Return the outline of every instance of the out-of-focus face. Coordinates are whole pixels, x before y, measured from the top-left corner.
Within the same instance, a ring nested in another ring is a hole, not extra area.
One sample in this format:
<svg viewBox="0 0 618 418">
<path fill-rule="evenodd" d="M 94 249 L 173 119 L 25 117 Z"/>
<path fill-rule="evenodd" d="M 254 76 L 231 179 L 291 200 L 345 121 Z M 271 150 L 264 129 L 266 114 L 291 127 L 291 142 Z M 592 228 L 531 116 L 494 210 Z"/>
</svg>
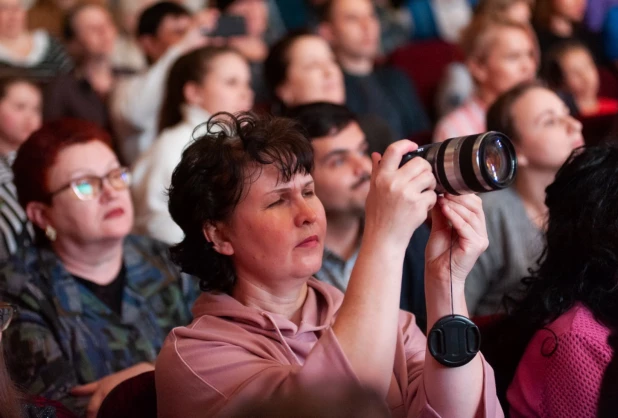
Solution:
<svg viewBox="0 0 618 418">
<path fill-rule="evenodd" d="M 523 24 L 529 24 L 531 20 L 531 9 L 529 3 L 526 1 L 519 1 L 514 3 L 504 11 L 504 17 L 509 20 Z"/>
<path fill-rule="evenodd" d="M 554 93 L 548 89 L 538 87 L 530 89 L 514 102 L 511 112 L 515 129 L 517 133 L 515 144 L 520 165 L 532 169 L 556 172 L 567 159 L 573 150 L 584 144 L 581 129 L 581 123 L 572 117 L 563 101 Z"/>
<path fill-rule="evenodd" d="M 329 25 L 332 31 L 332 43 L 338 54 L 343 54 L 355 58 L 363 58 L 374 59 L 378 54 L 380 43 L 380 24 L 373 3 L 369 0 L 336 0 L 333 5 L 331 11 Z"/>
<path fill-rule="evenodd" d="M 57 240 L 64 239 L 77 243 L 90 244 L 122 240 L 131 231 L 133 224 L 133 208 L 129 188 L 118 190 L 111 186 L 109 180 L 104 180 L 101 193 L 92 200 L 80 200 L 70 187 L 54 195 L 50 206 L 46 207 L 44 215 L 49 225 L 57 231 Z M 51 194 L 76 180 L 91 176 L 101 177 L 120 167 L 119 161 L 111 149 L 101 141 L 95 140 L 86 143 L 72 145 L 60 151 L 54 164 L 48 171 L 48 180 L 47 189 Z"/>
<path fill-rule="evenodd" d="M 6 38 L 15 38 L 23 34 L 27 30 L 26 21 L 26 10 L 23 5 L 23 0 L 0 0 L 0 36 Z"/>
<path fill-rule="evenodd" d="M 66 11 L 70 10 L 78 4 L 78 0 L 54 0 L 54 2 L 61 10 Z"/>
<path fill-rule="evenodd" d="M 599 86 L 599 77 L 597 68 L 590 53 L 586 50 L 582 48 L 568 50 L 559 60 L 559 64 L 563 74 L 566 88 L 573 94 L 576 99 L 581 98 L 585 99 L 597 97 Z"/>
<path fill-rule="evenodd" d="M 514 28 L 498 28 L 496 32 L 486 55 L 472 70 L 472 74 L 482 89 L 490 91 L 495 95 L 500 95 L 523 81 L 535 79 L 537 67 L 533 42 L 529 35 L 525 31 Z"/>
<path fill-rule="evenodd" d="M 40 91 L 31 84 L 20 82 L 12 85 L 8 87 L 5 97 L 0 100 L 0 140 L 5 150 L 15 150 L 36 130 L 40 128 L 42 121 L 42 99 Z"/>
<path fill-rule="evenodd" d="M 226 53 L 215 57 L 209 65 L 209 69 L 202 82 L 197 88 L 198 92 L 196 99 L 198 105 L 211 114 L 223 111 L 233 113 L 250 110 L 253 105 L 254 94 L 251 87 L 251 74 L 249 66 L 246 61 L 238 53 Z"/>
<path fill-rule="evenodd" d="M 142 41 L 141 44 L 144 49 L 145 54 L 153 61 L 157 60 L 166 53 L 168 49 L 180 42 L 191 27 L 193 19 L 189 16 L 183 15 L 178 16 L 168 15 L 162 21 L 158 29 L 156 36 L 145 36 L 147 42 Z"/>
<path fill-rule="evenodd" d="M 108 11 L 99 6 L 92 5 L 81 10 L 74 18 L 73 23 L 76 39 L 84 55 L 92 57 L 105 57 L 111 55 L 114 49 L 117 35 L 117 31 L 111 16 Z"/>
<path fill-rule="evenodd" d="M 226 240 L 229 244 L 232 259 L 238 280 L 250 278 L 270 282 L 263 283 L 266 287 L 282 285 L 281 280 L 305 280 L 321 269 L 326 223 L 324 208 L 315 194 L 313 180 L 310 174 L 296 174 L 287 182 L 280 182 L 278 169 L 270 165 L 262 167 L 262 172 L 250 185 L 246 195 L 237 206 L 230 219 L 222 228 Z"/>
<path fill-rule="evenodd" d="M 353 122 L 335 135 L 312 139 L 312 145 L 314 152 L 314 169 L 312 174 L 315 181 L 315 187 L 317 195 L 322 202 L 327 213 L 340 215 L 361 216 L 364 212 L 365 204 L 369 190 L 372 163 L 368 153 L 368 145 L 364 134 L 357 122 Z"/>
<path fill-rule="evenodd" d="M 329 45 L 321 38 L 317 36 L 304 36 L 297 39 L 289 49 L 287 58 L 289 63 L 286 80 L 277 89 L 276 94 L 288 107 L 320 101 L 342 104 L 345 102 L 345 90 L 342 72 L 336 61 L 334 54 Z"/>
<path fill-rule="evenodd" d="M 267 30 L 268 20 L 268 7 L 265 0 L 237 0 L 227 8 L 226 13 L 243 16 L 245 20 L 247 28 L 247 33 L 252 36 L 258 37 L 262 37 Z"/>
<path fill-rule="evenodd" d="M 559 16 L 567 19 L 573 22 L 580 22 L 583 20 L 585 13 L 587 4 L 587 0 L 543 0 L 546 1 L 553 1 L 553 5 L 552 3 L 554 13 Z"/>
</svg>

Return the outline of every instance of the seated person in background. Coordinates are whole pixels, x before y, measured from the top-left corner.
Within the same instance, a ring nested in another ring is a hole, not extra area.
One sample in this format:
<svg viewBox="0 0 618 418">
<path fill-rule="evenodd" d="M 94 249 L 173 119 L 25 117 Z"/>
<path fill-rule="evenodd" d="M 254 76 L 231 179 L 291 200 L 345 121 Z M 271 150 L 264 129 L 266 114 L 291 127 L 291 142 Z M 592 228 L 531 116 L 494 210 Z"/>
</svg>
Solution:
<svg viewBox="0 0 618 418">
<path fill-rule="evenodd" d="M 557 95 L 537 82 L 527 82 L 519 85 L 500 97 L 488 111 L 487 129 L 506 134 L 513 142 L 518 158 L 518 171 L 514 184 L 506 189 L 482 195 L 483 205 L 487 220 L 489 247 L 480 257 L 466 281 L 466 300 L 472 316 L 493 315 L 504 309 L 502 301 L 505 295 L 515 296 L 521 289 L 521 278 L 527 275 L 530 268 L 534 268 L 542 252 L 542 233 L 546 223 L 545 188 L 553 182 L 555 174 L 574 149 L 583 145 L 580 122 L 570 116 L 568 108 Z"/>
<path fill-rule="evenodd" d="M 599 73 L 590 51 L 581 41 L 571 40 L 555 45 L 548 53 L 544 60 L 544 72 L 543 77 L 551 88 L 571 96 L 573 100 L 579 116 L 587 117 L 618 113 L 618 100 L 607 97 L 599 97 Z"/>
<path fill-rule="evenodd" d="M 269 98 L 267 89 L 264 83 L 263 66 L 269 50 L 265 37 L 269 22 L 268 6 L 266 0 L 216 0 L 216 6 L 222 13 L 241 16 L 245 19 L 247 32 L 245 36 L 241 36 L 231 37 L 227 39 L 227 45 L 236 49 L 248 60 L 251 69 L 252 87 L 256 95 L 256 103 L 266 103 Z"/>
<path fill-rule="evenodd" d="M 76 66 L 71 74 L 62 75 L 56 78 L 48 85 L 44 95 L 44 120 L 48 121 L 64 117 L 72 117 L 91 121 L 107 129 L 111 128 L 107 106 L 107 100 L 118 76 L 121 72 L 113 68 L 111 56 L 115 47 L 117 32 L 111 15 L 104 7 L 95 5 L 82 5 L 70 12 L 65 20 L 64 37 L 70 52 L 75 60 Z"/>
<path fill-rule="evenodd" d="M 356 114 L 376 114 L 386 121 L 397 138 L 409 137 L 430 130 L 429 120 L 412 83 L 402 71 L 389 66 L 375 67 L 375 60 L 379 53 L 380 31 L 380 24 L 371 0 L 328 0 L 324 6 L 319 32 L 332 46 L 338 61 L 343 69 L 346 95 L 346 106 Z"/>
<path fill-rule="evenodd" d="M 32 29 L 42 29 L 46 31 L 51 35 L 58 38 L 62 38 L 63 26 L 64 20 L 73 8 L 86 4 L 94 4 L 104 6 L 111 2 L 108 0 L 38 0 L 29 3 L 32 5 L 28 9 L 27 15 L 28 21 L 28 27 Z"/>
<path fill-rule="evenodd" d="M 477 5 L 474 11 L 475 15 L 493 16 L 505 20 L 527 24 L 531 23 L 532 13 L 532 9 L 535 3 L 535 0 L 480 0 Z"/>
<path fill-rule="evenodd" d="M 571 40 L 575 39 L 581 41 L 589 48 L 593 55 L 597 65 L 605 65 L 607 61 L 604 54 L 602 39 L 600 34 L 592 32 L 582 24 L 586 12 L 587 0 L 537 0 L 532 19 L 535 31 L 537 35 L 542 57 L 548 53 L 554 46 L 567 40 Z"/>
<path fill-rule="evenodd" d="M 0 74 L 8 69 L 14 69 L 18 71 L 23 71 L 23 75 L 30 77 L 39 82 L 46 82 L 57 75 L 69 72 L 72 67 L 72 62 L 61 44 L 46 32 L 42 30 L 28 31 L 26 19 L 26 0 L 0 0 L 0 51 Z"/>
<path fill-rule="evenodd" d="M 121 381 L 151 369 L 166 335 L 173 327 L 186 324 L 191 320 L 190 307 L 197 288 L 169 262 L 167 246 L 147 238 L 129 235 L 134 220 L 129 190 L 130 174 L 126 168 L 121 167 L 112 150 L 110 136 L 91 122 L 64 119 L 45 124 L 22 145 L 13 166 L 19 200 L 36 228 L 37 243 L 16 256 L 0 272 L 0 299 L 16 306 L 19 314 L 5 334 L 4 347 L 10 369 L 18 385 L 33 394 L 60 401 L 78 415 L 94 416 L 104 397 Z"/>
<path fill-rule="evenodd" d="M 288 108 L 315 102 L 326 102 L 343 105 L 345 101 L 346 95 L 342 72 L 330 47 L 324 39 L 314 33 L 306 31 L 298 31 L 289 34 L 273 45 L 265 64 L 266 83 L 275 102 L 273 113 L 285 115 Z M 393 134 L 386 122 L 375 114 L 366 114 L 359 117 L 359 122 L 368 139 L 370 150 L 383 153 L 388 145 L 394 141 Z"/>
<path fill-rule="evenodd" d="M 64 408 L 61 404 L 38 397 L 31 397 L 19 392 L 11 380 L 4 359 L 3 351 L 0 347 L 0 411 L 2 411 L 2 418 L 74 418 L 74 415 Z M 0 344 L 2 340 L 2 334 L 9 326 L 12 318 L 16 315 L 14 306 L 0 301 Z"/>
<path fill-rule="evenodd" d="M 324 241 L 324 252 L 322 268 L 314 275 L 317 279 L 330 284 L 345 293 L 352 271 L 359 254 L 364 228 L 365 206 L 370 185 L 372 166 L 371 159 L 367 150 L 368 144 L 355 116 L 344 106 L 327 103 L 315 103 L 300 106 L 289 111 L 289 117 L 297 120 L 307 133 L 311 143 L 314 155 L 314 164 L 312 173 L 316 194 L 324 206 L 328 227 Z M 426 320 L 424 286 L 424 273 L 425 249 L 429 235 L 429 228 L 422 223 L 413 234 L 404 258 L 400 307 L 415 314 L 419 327 L 424 331 Z"/>
<path fill-rule="evenodd" d="M 41 124 L 41 106 L 42 98 L 40 88 L 30 80 L 19 76 L 0 76 L 0 227 L 0 262 L 5 262 L 9 256 L 19 250 L 32 244 L 34 237 L 34 231 L 28 219 L 25 211 L 19 203 L 13 179 L 12 165 L 19 147 Z"/>
<path fill-rule="evenodd" d="M 144 152 L 150 147 L 156 137 L 158 117 L 163 99 L 166 77 L 173 63 L 182 55 L 207 43 L 207 39 L 202 35 L 202 26 L 193 20 L 187 9 L 173 2 L 158 2 L 143 11 L 139 19 L 137 33 L 138 40 L 148 59 L 150 67 L 143 73 L 118 81 L 110 98 L 110 111 L 113 125 L 119 142 L 118 149 L 124 163 L 130 165 Z"/>
<path fill-rule="evenodd" d="M 514 301 L 508 343 L 516 345 L 521 360 L 507 394 L 512 417 L 567 417 L 590 418 L 616 416 L 615 402 L 616 366 L 608 367 L 610 362 L 615 363 L 617 350 L 618 310 L 616 280 L 618 268 L 618 240 L 616 226 L 618 206 L 618 149 L 612 144 L 596 147 L 587 147 L 575 153 L 559 171 L 554 182 L 547 189 L 545 202 L 548 209 L 548 220 L 545 251 L 539 268 L 526 280 L 527 290 L 525 299 Z M 600 413 L 608 402 L 614 402 L 613 410 Z"/>
<path fill-rule="evenodd" d="M 316 195 L 311 173 L 314 159 L 310 143 L 295 122 L 282 118 L 219 115 L 209 123 L 219 125 L 219 132 L 205 134 L 188 147 L 173 175 L 170 191 L 170 213 L 186 234 L 184 240 L 170 251 L 185 272 L 200 277 L 203 291 L 194 308 L 195 319 L 191 325 L 172 330 L 157 360 L 155 375 L 159 418 L 224 416 L 250 398 L 268 398 L 319 385 L 353 385 L 373 388 L 386 401 L 393 417 L 415 416 L 503 417 L 497 401 L 493 373 L 480 354 L 462 368 L 445 368 L 425 352 L 426 340 L 410 313 L 398 310 L 403 261 L 410 238 L 436 204 L 435 181 L 428 162 L 418 157 L 398 170 L 402 156 L 418 147 L 407 139 L 390 145 L 383 158 L 374 152 L 372 177 L 365 213 L 365 227 L 360 251 L 346 294 L 311 277 L 321 268 L 326 227 L 324 208 Z M 463 289 L 466 275 L 487 243 L 481 201 L 475 195 L 456 196 L 442 196 L 432 212 L 433 229 L 426 253 L 426 289 L 429 326 L 451 312 L 452 295 L 456 314 L 467 315 Z M 449 248 L 453 249 L 453 294 L 449 286 Z M 458 238 L 451 245 L 449 222 L 453 224 Z"/>
<path fill-rule="evenodd" d="M 137 233 L 147 235 L 171 245 L 182 241 L 183 232 L 170 216 L 168 208 L 167 190 L 170 184 L 174 168 L 180 162 L 183 150 L 192 142 L 194 136 L 200 136 L 199 132 L 194 132 L 195 128 L 209 120 L 210 116 L 218 112 L 225 111 L 232 113 L 251 110 L 253 103 L 253 93 L 251 89 L 251 76 L 248 64 L 244 57 L 235 50 L 227 47 L 208 46 L 191 52 L 179 58 L 170 71 L 167 81 L 165 94 L 159 120 L 160 135 L 150 149 L 136 161 L 133 171 L 132 193 L 135 204 L 135 229 Z"/>
<path fill-rule="evenodd" d="M 521 82 L 534 79 L 536 75 L 538 56 L 534 34 L 528 25 L 499 19 L 493 16 L 478 15 L 473 20 L 461 35 L 461 44 L 466 60 L 466 64 L 476 86 L 473 96 L 458 108 L 440 119 L 434 131 L 433 142 L 440 142 L 450 138 L 481 133 L 486 130 L 486 111 L 498 96 Z"/>
</svg>

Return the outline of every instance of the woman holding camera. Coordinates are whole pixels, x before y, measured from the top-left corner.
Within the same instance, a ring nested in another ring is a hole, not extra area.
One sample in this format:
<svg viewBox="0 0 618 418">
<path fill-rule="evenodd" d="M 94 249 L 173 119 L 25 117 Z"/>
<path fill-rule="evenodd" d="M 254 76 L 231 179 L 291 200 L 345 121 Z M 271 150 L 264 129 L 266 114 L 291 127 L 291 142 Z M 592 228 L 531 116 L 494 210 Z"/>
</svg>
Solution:
<svg viewBox="0 0 618 418">
<path fill-rule="evenodd" d="M 506 134 L 514 144 L 518 161 L 518 173 L 513 186 L 497 192 L 483 195 L 483 205 L 486 216 L 489 241 L 488 251 L 482 254 L 470 274 L 466 284 L 466 300 L 472 316 L 495 314 L 503 309 L 503 299 L 505 295 L 516 295 L 521 289 L 520 279 L 528 275 L 528 269 L 534 266 L 542 251 L 542 231 L 546 222 L 545 188 L 552 183 L 559 168 L 566 161 L 573 149 L 583 145 L 580 123 L 569 114 L 569 109 L 557 95 L 538 82 L 526 82 L 512 89 L 497 99 L 488 111 L 487 124 L 488 129 Z"/>
<path fill-rule="evenodd" d="M 172 330 L 157 360 L 156 377 L 159 417 L 223 416 L 247 399 L 276 397 L 301 387 L 341 383 L 373 387 L 387 403 L 393 416 L 428 417 L 486 417 L 503 416 L 495 396 L 493 372 L 478 354 L 465 366 L 447 369 L 426 353 L 426 340 L 411 314 L 398 310 L 403 260 L 412 232 L 424 221 L 428 210 L 432 210 L 433 227 L 426 254 L 426 288 L 428 327 L 450 313 L 468 315 L 463 290 L 466 276 L 487 243 L 481 200 L 474 195 L 437 197 L 434 189 L 436 182 L 428 162 L 418 157 L 398 169 L 402 156 L 418 147 L 406 139 L 390 146 L 382 157 L 372 154 L 373 168 L 361 249 L 345 295 L 311 276 L 321 267 L 326 224 L 324 210 L 315 194 L 311 174 L 313 159 L 311 144 L 292 121 L 280 118 L 258 118 L 246 113 L 237 117 L 217 114 L 209 123 L 208 132 L 187 148 L 172 178 L 169 207 L 171 215 L 184 231 L 185 239 L 172 249 L 173 258 L 185 271 L 200 277 L 203 292 L 193 309 L 195 320 L 191 325 Z"/>
</svg>

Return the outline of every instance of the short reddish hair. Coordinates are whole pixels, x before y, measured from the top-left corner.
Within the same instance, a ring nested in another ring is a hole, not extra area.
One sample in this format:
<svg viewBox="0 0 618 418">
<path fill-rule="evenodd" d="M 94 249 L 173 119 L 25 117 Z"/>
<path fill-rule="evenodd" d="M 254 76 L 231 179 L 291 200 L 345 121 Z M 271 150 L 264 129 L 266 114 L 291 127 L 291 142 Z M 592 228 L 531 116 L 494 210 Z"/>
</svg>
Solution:
<svg viewBox="0 0 618 418">
<path fill-rule="evenodd" d="M 112 139 L 108 132 L 92 122 L 76 119 L 64 118 L 55 121 L 44 123 L 42 127 L 31 135 L 20 147 L 12 168 L 14 173 L 14 182 L 20 204 L 25 208 L 27 204 L 34 201 L 48 203 L 50 199 L 48 187 L 48 171 L 55 164 L 58 154 L 64 149 L 72 145 L 86 143 L 92 141 L 99 141 L 104 143 L 112 149 Z"/>
</svg>

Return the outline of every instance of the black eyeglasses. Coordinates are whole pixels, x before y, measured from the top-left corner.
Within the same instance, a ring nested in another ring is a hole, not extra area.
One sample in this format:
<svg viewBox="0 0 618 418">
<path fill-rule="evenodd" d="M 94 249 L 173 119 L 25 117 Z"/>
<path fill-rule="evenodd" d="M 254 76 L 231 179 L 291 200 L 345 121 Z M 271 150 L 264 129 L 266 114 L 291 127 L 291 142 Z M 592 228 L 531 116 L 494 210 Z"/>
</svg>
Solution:
<svg viewBox="0 0 618 418">
<path fill-rule="evenodd" d="M 8 303 L 0 303 L 0 332 L 5 331 L 8 327 L 14 315 L 16 310 L 14 306 Z"/>
<path fill-rule="evenodd" d="M 57 194 L 62 192 L 67 189 L 71 189 L 80 200 L 91 200 L 97 198 L 101 193 L 103 186 L 103 181 L 107 180 L 112 187 L 116 190 L 123 190 L 129 188 L 131 181 L 131 174 L 128 168 L 124 167 L 120 167 L 112 170 L 102 177 L 92 176 L 85 176 L 75 180 L 53 192 L 49 196 L 51 198 Z"/>
</svg>

